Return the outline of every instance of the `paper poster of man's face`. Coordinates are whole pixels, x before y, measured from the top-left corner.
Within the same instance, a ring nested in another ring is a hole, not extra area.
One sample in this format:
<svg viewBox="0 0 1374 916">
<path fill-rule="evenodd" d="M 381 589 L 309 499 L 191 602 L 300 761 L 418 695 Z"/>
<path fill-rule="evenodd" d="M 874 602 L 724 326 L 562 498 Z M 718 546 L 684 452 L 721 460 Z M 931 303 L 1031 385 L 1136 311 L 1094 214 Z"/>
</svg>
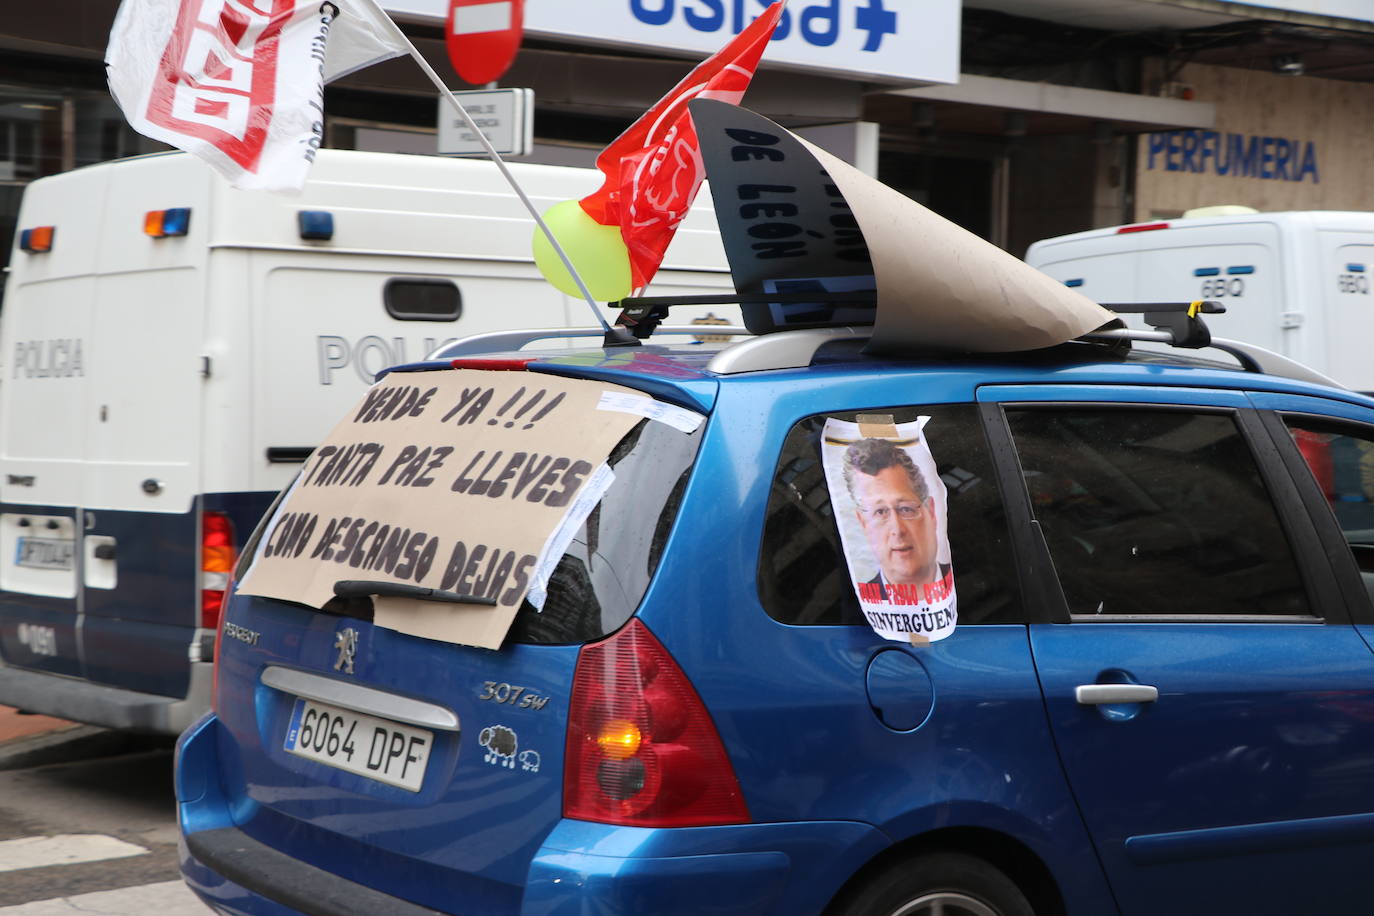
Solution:
<svg viewBox="0 0 1374 916">
<path fill-rule="evenodd" d="M 896 584 L 921 584 L 939 579 L 936 561 L 938 544 L 934 502 L 923 476 L 907 453 L 892 441 L 880 438 L 863 438 L 849 445 L 845 450 L 842 467 L 848 491 L 854 503 L 855 515 L 865 534 L 884 581 Z"/>
<path fill-rule="evenodd" d="M 832 504 L 855 591 L 870 625 L 887 639 L 918 642 L 938 640 L 952 632 L 956 619 L 956 605 L 945 525 L 945 492 L 923 432 L 927 417 L 906 424 L 861 424 L 828 418 L 823 433 L 823 458 Z"/>
</svg>

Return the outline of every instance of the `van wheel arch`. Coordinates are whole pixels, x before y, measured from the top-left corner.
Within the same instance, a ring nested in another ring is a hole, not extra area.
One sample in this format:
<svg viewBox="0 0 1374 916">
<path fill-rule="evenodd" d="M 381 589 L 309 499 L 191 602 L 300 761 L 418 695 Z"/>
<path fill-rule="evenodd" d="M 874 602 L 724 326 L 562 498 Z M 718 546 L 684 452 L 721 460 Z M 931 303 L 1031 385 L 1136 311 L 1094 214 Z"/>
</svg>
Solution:
<svg viewBox="0 0 1374 916">
<path fill-rule="evenodd" d="M 1037 916 L 1065 916 L 1065 907 L 1061 893 L 1049 870 L 1036 854 L 1022 843 L 1004 834 L 980 828 L 949 828 L 912 838 L 892 846 L 870 860 L 846 881 L 824 910 L 824 916 L 843 916 L 846 907 L 858 894 L 888 873 L 921 859 L 947 854 L 964 857 L 990 866 L 1011 881 L 1030 904 Z"/>
</svg>

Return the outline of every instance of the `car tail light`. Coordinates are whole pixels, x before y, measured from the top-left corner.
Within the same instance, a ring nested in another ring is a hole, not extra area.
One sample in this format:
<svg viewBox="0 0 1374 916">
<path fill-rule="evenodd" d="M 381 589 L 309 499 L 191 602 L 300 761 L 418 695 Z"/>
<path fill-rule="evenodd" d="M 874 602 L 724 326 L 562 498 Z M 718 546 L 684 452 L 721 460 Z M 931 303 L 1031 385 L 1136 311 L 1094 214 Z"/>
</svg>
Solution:
<svg viewBox="0 0 1374 916">
<path fill-rule="evenodd" d="M 637 618 L 607 640 L 581 648 L 570 703 L 564 786 L 564 817 L 629 826 L 664 827 L 704 826 L 748 822 L 749 816 L 735 773 L 705 705 L 673 658 Z"/>
<path fill-rule="evenodd" d="M 207 511 L 203 513 L 202 522 L 201 573 L 201 628 L 217 628 L 235 559 L 235 553 L 232 524 L 225 513 Z"/>
</svg>

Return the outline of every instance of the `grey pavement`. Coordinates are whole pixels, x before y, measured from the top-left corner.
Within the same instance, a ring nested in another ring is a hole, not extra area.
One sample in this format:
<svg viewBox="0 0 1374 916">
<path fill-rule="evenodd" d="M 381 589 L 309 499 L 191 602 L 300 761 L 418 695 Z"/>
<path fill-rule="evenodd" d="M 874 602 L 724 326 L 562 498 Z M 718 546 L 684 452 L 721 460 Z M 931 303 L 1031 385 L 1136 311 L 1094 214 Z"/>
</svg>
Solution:
<svg viewBox="0 0 1374 916">
<path fill-rule="evenodd" d="M 0 908 L 0 916 L 147 916 L 152 913 L 161 916 L 204 916 L 211 912 L 180 880 L 177 880 L 26 903 L 20 905 Z"/>
</svg>

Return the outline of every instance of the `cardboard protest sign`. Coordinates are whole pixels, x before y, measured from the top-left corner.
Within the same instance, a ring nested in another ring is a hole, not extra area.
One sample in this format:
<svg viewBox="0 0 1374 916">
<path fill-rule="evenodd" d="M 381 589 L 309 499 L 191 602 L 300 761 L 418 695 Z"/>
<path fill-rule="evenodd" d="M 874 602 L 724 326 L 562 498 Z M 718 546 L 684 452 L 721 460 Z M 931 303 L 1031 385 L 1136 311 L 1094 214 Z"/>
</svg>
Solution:
<svg viewBox="0 0 1374 916">
<path fill-rule="evenodd" d="M 618 441 L 649 413 L 654 401 L 641 393 L 611 384 L 532 373 L 455 370 L 442 372 L 392 373 L 376 385 L 313 453 L 261 539 L 257 555 L 238 591 L 323 607 L 339 580 L 362 580 L 436 589 L 473 598 L 473 603 L 435 602 L 406 597 L 374 598 L 376 624 L 422 637 L 498 649 L 522 601 L 535 589 L 540 601 L 547 576 L 567 543 L 567 526 L 577 527 L 614 477 L 605 461 Z"/>
<path fill-rule="evenodd" d="M 1110 311 L 763 117 L 738 106 L 700 99 L 690 102 L 731 272 L 741 293 L 817 288 L 837 292 L 877 288 L 876 317 L 844 314 L 825 319 L 824 310 L 812 306 L 809 321 L 833 325 L 874 323 L 871 352 L 941 349 L 977 352 L 1019 351 L 1057 345 L 1117 320 Z M 755 320 L 786 317 L 786 307 L 774 304 Z M 781 326 L 804 327 L 816 324 L 784 320 Z"/>
<path fill-rule="evenodd" d="M 871 627 L 886 639 L 923 644 L 948 637 L 957 625 L 957 599 L 947 534 L 946 492 L 925 437 L 926 416 L 910 423 L 894 424 L 891 416 L 860 416 L 857 423 L 828 418 L 823 429 L 822 463 L 851 579 L 863 612 Z"/>
<path fill-rule="evenodd" d="M 704 120 L 718 141 L 702 143 L 702 155 L 709 175 L 718 176 L 711 193 L 725 198 L 716 204 L 720 231 L 737 292 L 866 292 L 864 298 L 852 304 L 794 302 L 778 303 L 746 303 L 741 306 L 744 323 L 754 333 L 851 323 L 874 324 L 874 272 L 864 237 L 844 196 L 798 137 L 779 128 L 765 132 L 737 125 L 737 117 L 720 126 L 715 116 Z M 718 110 L 693 107 L 693 118 L 701 119 L 703 110 L 714 116 Z M 733 142 L 718 142 L 722 132 Z M 762 120 L 750 112 L 740 112 L 751 119 Z M 728 206 L 731 218 L 720 216 Z"/>
</svg>

